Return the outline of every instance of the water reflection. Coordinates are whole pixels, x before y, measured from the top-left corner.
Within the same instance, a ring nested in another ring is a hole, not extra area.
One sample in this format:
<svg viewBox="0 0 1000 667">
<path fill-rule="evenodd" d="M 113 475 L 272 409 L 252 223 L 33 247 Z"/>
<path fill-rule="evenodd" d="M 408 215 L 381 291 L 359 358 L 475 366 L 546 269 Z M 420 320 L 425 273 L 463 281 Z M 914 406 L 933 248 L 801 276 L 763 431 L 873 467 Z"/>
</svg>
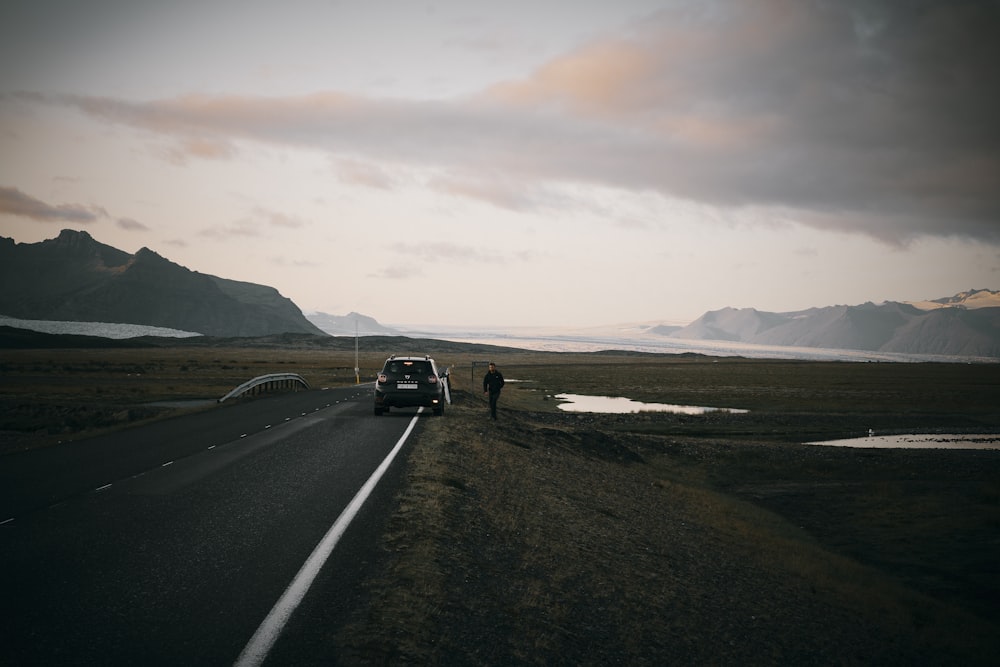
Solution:
<svg viewBox="0 0 1000 667">
<path fill-rule="evenodd" d="M 830 446 L 864 448 L 896 448 L 919 449 L 1000 449 L 1000 435 L 996 434 L 903 434 L 880 436 L 872 435 L 857 438 L 810 442 L 804 444 Z"/>
<path fill-rule="evenodd" d="M 558 409 L 570 412 L 583 412 L 625 414 L 643 412 L 665 412 L 695 415 L 713 412 L 746 413 L 748 410 L 655 403 L 646 403 L 622 397 L 593 396 L 562 393 L 554 397 L 559 400 L 565 402 L 558 405 Z"/>
</svg>

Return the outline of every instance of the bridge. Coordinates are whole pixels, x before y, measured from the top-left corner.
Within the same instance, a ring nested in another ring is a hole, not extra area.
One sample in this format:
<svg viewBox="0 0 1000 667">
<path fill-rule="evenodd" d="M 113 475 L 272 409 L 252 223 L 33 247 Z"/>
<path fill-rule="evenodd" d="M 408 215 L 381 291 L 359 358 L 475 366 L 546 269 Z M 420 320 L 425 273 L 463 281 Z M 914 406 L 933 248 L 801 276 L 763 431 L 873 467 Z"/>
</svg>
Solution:
<svg viewBox="0 0 1000 667">
<path fill-rule="evenodd" d="M 219 404 L 231 398 L 242 396 L 247 394 L 254 395 L 268 391 L 287 388 L 297 389 L 299 385 L 306 389 L 310 388 L 308 382 L 298 374 L 290 373 L 279 373 L 259 376 L 241 384 L 222 397 L 218 399 Z"/>
</svg>

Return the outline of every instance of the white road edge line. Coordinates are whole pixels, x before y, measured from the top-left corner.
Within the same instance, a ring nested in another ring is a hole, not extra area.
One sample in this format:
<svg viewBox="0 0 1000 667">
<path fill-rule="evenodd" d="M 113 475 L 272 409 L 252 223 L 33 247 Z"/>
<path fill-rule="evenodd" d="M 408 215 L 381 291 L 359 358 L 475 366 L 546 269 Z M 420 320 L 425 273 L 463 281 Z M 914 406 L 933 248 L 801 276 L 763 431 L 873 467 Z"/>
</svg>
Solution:
<svg viewBox="0 0 1000 667">
<path fill-rule="evenodd" d="M 342 512 L 302 566 L 295 577 L 248 642 L 233 667 L 260 667 L 294 611 L 301 602 L 316 577 L 349 525 L 393 461 L 414 428 L 424 408 L 420 408 L 394 447 Z"/>
</svg>

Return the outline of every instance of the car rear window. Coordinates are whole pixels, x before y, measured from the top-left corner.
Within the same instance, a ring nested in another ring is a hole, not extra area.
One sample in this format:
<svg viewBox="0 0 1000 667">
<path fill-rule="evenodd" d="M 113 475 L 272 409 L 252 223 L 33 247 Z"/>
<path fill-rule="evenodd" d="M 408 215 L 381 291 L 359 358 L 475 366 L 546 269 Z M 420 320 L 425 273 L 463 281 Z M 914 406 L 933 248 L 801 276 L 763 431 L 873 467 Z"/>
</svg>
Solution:
<svg viewBox="0 0 1000 667">
<path fill-rule="evenodd" d="M 388 371 L 394 373 L 417 373 L 421 374 L 425 373 L 429 374 L 431 371 L 430 362 L 417 360 L 407 360 L 403 361 L 397 360 L 389 363 L 388 367 Z"/>
</svg>

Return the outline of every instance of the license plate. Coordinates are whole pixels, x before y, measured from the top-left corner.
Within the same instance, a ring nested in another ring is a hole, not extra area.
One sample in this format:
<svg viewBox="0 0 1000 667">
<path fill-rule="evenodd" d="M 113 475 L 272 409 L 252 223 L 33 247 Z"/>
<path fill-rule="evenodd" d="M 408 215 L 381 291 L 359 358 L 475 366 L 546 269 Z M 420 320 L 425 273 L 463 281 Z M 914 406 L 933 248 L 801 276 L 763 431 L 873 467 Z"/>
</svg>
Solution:
<svg viewBox="0 0 1000 667">
<path fill-rule="evenodd" d="M 418 384 L 414 382 L 409 383 L 399 382 L 398 381 L 397 386 L 397 390 L 403 390 L 412 389 L 414 390 L 418 388 Z"/>
</svg>

